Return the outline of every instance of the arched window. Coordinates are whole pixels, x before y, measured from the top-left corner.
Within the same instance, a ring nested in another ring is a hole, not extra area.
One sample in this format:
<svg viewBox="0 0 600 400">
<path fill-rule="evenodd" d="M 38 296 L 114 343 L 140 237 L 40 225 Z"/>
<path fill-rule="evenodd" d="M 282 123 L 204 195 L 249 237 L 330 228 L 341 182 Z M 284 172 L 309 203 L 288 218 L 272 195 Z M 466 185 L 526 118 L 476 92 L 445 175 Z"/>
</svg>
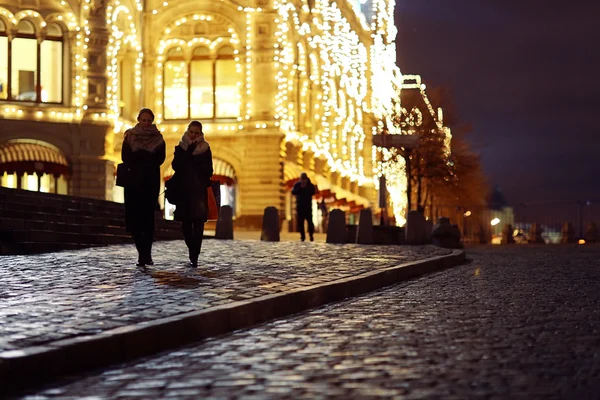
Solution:
<svg viewBox="0 0 600 400">
<path fill-rule="evenodd" d="M 165 64 L 164 73 L 164 111 L 165 119 L 184 119 L 188 118 L 188 73 L 183 50 L 180 46 L 169 50 Z"/>
<path fill-rule="evenodd" d="M 193 49 L 192 58 L 190 65 L 191 83 L 191 97 L 190 106 L 191 118 L 213 118 L 214 110 L 213 75 L 213 63 L 210 57 L 210 53 L 208 48 L 203 46 Z"/>
<path fill-rule="evenodd" d="M 2 19 L 0 19 L 0 99 L 2 100 L 7 99 L 8 95 L 8 54 L 8 40 L 6 26 Z"/>
<path fill-rule="evenodd" d="M 46 31 L 46 38 L 39 44 L 34 24 L 27 20 L 22 20 L 18 23 L 16 35 L 9 43 L 4 22 L 0 24 L 0 99 L 5 100 L 36 102 L 63 103 L 63 75 L 64 67 L 63 46 L 64 33 L 58 24 L 50 24 Z"/>
<path fill-rule="evenodd" d="M 234 58 L 234 49 L 230 46 L 223 46 L 218 50 L 215 70 L 216 72 L 215 92 L 216 104 L 216 118 L 231 118 L 236 117 L 240 114 L 239 100 L 238 75 Z"/>
<path fill-rule="evenodd" d="M 40 47 L 41 67 L 41 102 L 62 103 L 63 79 L 63 33 L 61 28 L 56 24 L 52 24 L 48 26 L 46 37 L 41 43 Z"/>
<path fill-rule="evenodd" d="M 165 119 L 183 119 L 194 118 L 203 119 L 234 118 L 238 117 L 240 112 L 239 97 L 239 73 L 236 67 L 235 54 L 233 47 L 228 45 L 220 47 L 214 55 L 207 46 L 200 46 L 193 49 L 191 59 L 187 66 L 182 52 L 172 50 L 168 52 L 165 64 L 164 93 L 164 113 Z"/>
<path fill-rule="evenodd" d="M 11 89 L 12 99 L 24 101 L 35 101 L 39 98 L 37 94 L 39 61 L 38 56 L 38 43 L 35 34 L 35 26 L 29 21 L 25 20 L 21 20 L 17 26 L 17 36 L 12 40 L 11 47 Z"/>
</svg>

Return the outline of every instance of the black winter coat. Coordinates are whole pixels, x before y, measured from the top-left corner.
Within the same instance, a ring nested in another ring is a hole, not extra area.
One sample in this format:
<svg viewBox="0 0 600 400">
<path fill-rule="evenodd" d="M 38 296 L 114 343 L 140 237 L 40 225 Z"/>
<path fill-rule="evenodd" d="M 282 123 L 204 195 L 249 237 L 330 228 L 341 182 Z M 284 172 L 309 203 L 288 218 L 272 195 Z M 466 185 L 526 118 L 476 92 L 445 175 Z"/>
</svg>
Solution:
<svg viewBox="0 0 600 400">
<path fill-rule="evenodd" d="M 296 196 L 296 201 L 297 213 L 300 215 L 308 215 L 312 214 L 312 198 L 316 191 L 314 186 L 309 179 L 306 187 L 302 187 L 302 183 L 303 182 L 299 181 L 295 183 L 292 190 L 292 194 Z"/>
<path fill-rule="evenodd" d="M 190 220 L 204 223 L 207 221 L 208 207 L 208 201 L 207 192 L 213 172 L 212 153 L 210 147 L 201 154 L 193 155 L 189 147 L 187 151 L 178 145 L 175 148 L 174 158 L 171 166 L 177 175 L 182 174 L 176 178 L 181 182 L 178 190 L 180 194 L 181 200 L 176 206 L 174 215 L 174 219 L 178 221 Z"/>
<path fill-rule="evenodd" d="M 126 228 L 127 232 L 146 231 L 154 231 L 154 214 L 156 209 L 160 187 L 160 167 L 164 161 L 166 156 L 164 143 L 159 146 L 153 153 L 146 150 L 139 150 L 134 153 L 129 145 L 125 140 L 122 147 L 122 159 L 124 163 L 130 170 L 128 183 L 124 189 L 125 199 L 125 206 Z"/>
</svg>

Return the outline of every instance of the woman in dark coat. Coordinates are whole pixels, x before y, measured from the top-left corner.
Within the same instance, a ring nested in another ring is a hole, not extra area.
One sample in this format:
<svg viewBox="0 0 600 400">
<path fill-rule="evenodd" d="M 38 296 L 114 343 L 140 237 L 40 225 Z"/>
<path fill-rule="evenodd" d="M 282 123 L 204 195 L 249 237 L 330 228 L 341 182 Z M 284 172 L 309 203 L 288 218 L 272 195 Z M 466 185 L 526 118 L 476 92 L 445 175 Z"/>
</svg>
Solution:
<svg viewBox="0 0 600 400">
<path fill-rule="evenodd" d="M 205 141 L 201 123 L 193 120 L 189 125 L 180 142 L 175 148 L 174 158 L 172 164 L 173 169 L 179 176 L 181 199 L 177 202 L 174 219 L 182 222 L 182 228 L 186 244 L 189 250 L 190 267 L 197 267 L 198 258 L 201 250 L 204 227 L 208 213 L 208 189 L 213 172 L 212 155 L 209 143 Z"/>
<path fill-rule="evenodd" d="M 129 172 L 127 183 L 124 189 L 125 203 L 126 230 L 132 234 L 138 253 L 138 266 L 153 265 L 151 251 L 154 233 L 154 215 L 160 188 L 160 167 L 165 159 L 165 143 L 161 134 L 153 123 L 154 115 L 150 109 L 142 109 L 137 116 L 138 124 L 125 132 L 121 157 Z"/>
</svg>

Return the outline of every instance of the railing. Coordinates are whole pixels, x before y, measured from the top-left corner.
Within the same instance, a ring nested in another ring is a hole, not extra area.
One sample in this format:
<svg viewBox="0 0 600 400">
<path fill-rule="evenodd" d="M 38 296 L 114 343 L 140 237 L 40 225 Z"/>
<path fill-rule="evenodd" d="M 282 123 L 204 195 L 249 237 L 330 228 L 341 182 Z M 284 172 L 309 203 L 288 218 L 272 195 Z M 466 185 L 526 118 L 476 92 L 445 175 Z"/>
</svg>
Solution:
<svg viewBox="0 0 600 400">
<path fill-rule="evenodd" d="M 506 242 L 509 224 L 512 228 L 511 237 L 518 243 L 530 243 L 535 241 L 540 242 L 539 237 L 546 243 L 576 242 L 581 239 L 591 242 L 600 240 L 597 229 L 596 224 L 600 223 L 600 200 L 524 203 L 498 209 L 494 209 L 483 206 L 447 206 L 441 205 L 425 210 L 426 217 L 433 219 L 435 223 L 440 216 L 449 217 L 452 224 L 457 224 L 462 234 L 462 242 L 467 243 L 500 243 L 504 234 Z"/>
</svg>

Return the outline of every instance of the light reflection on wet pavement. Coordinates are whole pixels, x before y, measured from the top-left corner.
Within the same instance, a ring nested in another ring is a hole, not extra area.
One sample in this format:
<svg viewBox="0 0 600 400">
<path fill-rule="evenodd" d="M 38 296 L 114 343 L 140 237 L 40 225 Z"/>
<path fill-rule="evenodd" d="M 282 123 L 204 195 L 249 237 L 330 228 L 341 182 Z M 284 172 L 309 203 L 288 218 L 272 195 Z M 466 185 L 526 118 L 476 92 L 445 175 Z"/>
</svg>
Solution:
<svg viewBox="0 0 600 400">
<path fill-rule="evenodd" d="M 483 247 L 468 250 L 472 263 L 427 276 L 357 298 L 166 353 L 134 363 L 114 367 L 101 373 L 78 377 L 74 382 L 54 385 L 27 398 L 82 398 L 175 398 L 179 399 L 220 398 L 262 399 L 267 398 L 350 398 L 463 399 L 470 398 L 527 399 L 595 399 L 600 391 L 600 246 L 560 246 L 536 247 L 512 246 L 500 248 Z"/>
<path fill-rule="evenodd" d="M 187 249 L 183 241 L 157 242 L 154 247 L 154 266 L 143 269 L 135 267 L 136 253 L 132 244 L 37 255 L 0 257 L 0 351 L 12 350 L 78 336 L 95 334 L 118 327 L 204 309 L 240 300 L 249 299 L 347 277 L 401 263 L 450 253 L 449 251 L 433 247 L 336 245 L 322 243 L 239 241 L 206 240 L 198 269 L 186 268 Z"/>
</svg>

